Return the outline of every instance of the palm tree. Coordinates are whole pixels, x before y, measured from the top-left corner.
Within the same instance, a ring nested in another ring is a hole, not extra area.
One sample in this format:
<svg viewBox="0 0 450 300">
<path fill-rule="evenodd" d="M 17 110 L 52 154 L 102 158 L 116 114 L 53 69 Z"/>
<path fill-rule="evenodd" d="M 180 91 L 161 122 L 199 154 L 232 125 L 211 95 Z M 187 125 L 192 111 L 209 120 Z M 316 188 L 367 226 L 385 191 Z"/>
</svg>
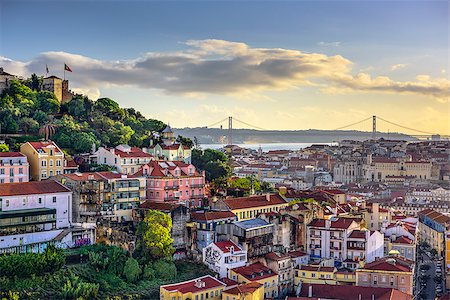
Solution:
<svg viewBox="0 0 450 300">
<path fill-rule="evenodd" d="M 56 132 L 56 127 L 55 125 L 51 123 L 48 123 L 44 125 L 39 129 L 39 134 L 45 136 L 45 140 L 48 141 L 50 137 L 54 135 Z"/>
</svg>

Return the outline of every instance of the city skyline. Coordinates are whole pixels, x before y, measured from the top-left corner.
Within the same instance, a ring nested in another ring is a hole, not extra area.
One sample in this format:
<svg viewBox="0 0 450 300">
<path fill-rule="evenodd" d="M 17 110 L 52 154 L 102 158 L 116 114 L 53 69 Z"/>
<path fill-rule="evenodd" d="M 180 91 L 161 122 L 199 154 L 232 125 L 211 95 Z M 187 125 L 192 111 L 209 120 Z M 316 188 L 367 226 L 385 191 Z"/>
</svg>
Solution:
<svg viewBox="0 0 450 300">
<path fill-rule="evenodd" d="M 448 33 L 449 23 L 449 6 L 447 1 L 415 2 L 300 2 L 154 2 L 150 1 L 122 2 L 88 2 L 67 1 L 57 7 L 53 1 L 1 1 L 1 33 L 0 64 L 8 72 L 28 77 L 33 72 L 44 76 L 47 64 L 51 74 L 62 77 L 64 63 L 68 64 L 74 72 L 66 75 L 74 91 L 86 94 L 92 98 L 109 97 L 125 107 L 133 107 L 147 116 L 170 123 L 174 127 L 205 126 L 231 115 L 262 128 L 273 129 L 333 129 L 375 115 L 416 129 L 443 134 L 450 134 Z M 43 24 L 43 37 L 32 33 L 29 27 Z M 402 131 L 397 128 L 380 124 L 379 131 Z M 371 131 L 370 125 L 354 129 Z"/>
</svg>

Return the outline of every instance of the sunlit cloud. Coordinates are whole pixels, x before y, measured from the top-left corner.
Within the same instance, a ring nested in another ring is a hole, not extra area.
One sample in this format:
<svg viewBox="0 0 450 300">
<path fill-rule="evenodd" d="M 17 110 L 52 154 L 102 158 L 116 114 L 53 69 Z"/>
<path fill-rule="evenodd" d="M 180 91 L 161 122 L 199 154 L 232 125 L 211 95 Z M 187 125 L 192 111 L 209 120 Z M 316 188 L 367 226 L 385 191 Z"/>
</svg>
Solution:
<svg viewBox="0 0 450 300">
<path fill-rule="evenodd" d="M 396 64 L 391 66 L 391 71 L 395 71 L 406 67 L 408 65 L 406 64 Z"/>
<path fill-rule="evenodd" d="M 316 87 L 321 91 L 334 94 L 357 93 L 384 93 L 413 94 L 436 98 L 443 102 L 448 101 L 450 81 L 444 78 L 432 78 L 422 75 L 411 81 L 397 81 L 385 76 L 374 77 L 368 72 L 354 74 L 352 61 L 340 55 L 327 55 L 319 53 L 310 53 L 297 50 L 277 48 L 254 48 L 244 43 L 209 39 L 211 40 L 190 40 L 185 43 L 185 49 L 177 52 L 150 52 L 134 59 L 110 61 L 96 59 L 85 56 L 63 52 L 45 52 L 26 62 L 0 57 L 0 64 L 8 72 L 28 77 L 32 73 L 43 74 L 47 64 L 51 73 L 57 71 L 55 75 L 61 75 L 63 63 L 67 63 L 74 71 L 69 76 L 74 91 L 84 92 L 94 98 L 99 97 L 102 88 L 121 86 L 160 90 L 167 94 L 173 94 L 196 98 L 204 98 L 207 94 L 228 95 L 238 99 L 253 99 L 267 101 L 275 101 L 261 94 L 265 91 L 278 91 L 291 90 L 306 87 Z M 390 68 L 396 70 L 406 65 L 398 64 Z"/>
</svg>

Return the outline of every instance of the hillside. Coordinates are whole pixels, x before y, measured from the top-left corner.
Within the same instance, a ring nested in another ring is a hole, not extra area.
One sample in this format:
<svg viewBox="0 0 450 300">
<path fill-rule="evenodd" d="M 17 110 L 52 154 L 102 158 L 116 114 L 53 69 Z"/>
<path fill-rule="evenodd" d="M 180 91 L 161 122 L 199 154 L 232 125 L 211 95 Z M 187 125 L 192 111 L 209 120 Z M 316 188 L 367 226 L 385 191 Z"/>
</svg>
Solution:
<svg viewBox="0 0 450 300">
<path fill-rule="evenodd" d="M 91 150 L 94 143 L 97 147 L 101 145 L 113 147 L 122 143 L 140 147 L 149 145 L 150 139 L 158 139 L 158 135 L 153 135 L 165 128 L 165 124 L 158 120 L 148 119 L 133 108 L 121 108 L 114 100 L 107 98 L 101 98 L 96 101 L 90 100 L 87 96 L 77 95 L 69 102 L 61 105 L 52 92 L 40 90 L 42 79 L 35 76 L 29 79 L 11 82 L 10 87 L 2 92 L 0 99 L 0 119 L 1 133 L 19 136 L 7 140 L 12 149 L 17 149 L 18 143 L 30 140 L 37 140 L 42 139 L 46 133 L 61 147 L 65 149 L 70 153 L 83 153 Z"/>
</svg>

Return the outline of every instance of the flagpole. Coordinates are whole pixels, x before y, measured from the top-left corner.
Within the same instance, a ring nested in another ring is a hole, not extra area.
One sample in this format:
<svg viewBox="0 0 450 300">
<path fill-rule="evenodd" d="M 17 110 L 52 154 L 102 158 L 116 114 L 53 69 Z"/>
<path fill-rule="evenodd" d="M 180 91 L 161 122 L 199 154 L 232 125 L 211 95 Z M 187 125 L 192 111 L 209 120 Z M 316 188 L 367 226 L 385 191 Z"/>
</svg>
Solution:
<svg viewBox="0 0 450 300">
<path fill-rule="evenodd" d="M 65 73 L 66 69 L 65 66 L 65 62 L 64 65 L 64 82 L 65 80 Z"/>
</svg>

